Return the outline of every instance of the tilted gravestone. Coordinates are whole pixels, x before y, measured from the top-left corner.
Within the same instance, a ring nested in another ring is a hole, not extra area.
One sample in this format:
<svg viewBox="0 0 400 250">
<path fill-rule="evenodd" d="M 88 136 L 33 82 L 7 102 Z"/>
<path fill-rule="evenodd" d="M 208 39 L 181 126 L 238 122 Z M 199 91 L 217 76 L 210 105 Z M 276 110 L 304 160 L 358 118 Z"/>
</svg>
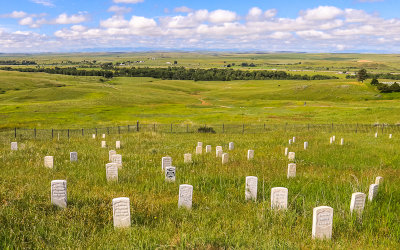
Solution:
<svg viewBox="0 0 400 250">
<path fill-rule="evenodd" d="M 287 209 L 288 199 L 288 189 L 283 187 L 275 187 L 271 189 L 271 209 L 276 210 L 285 210 Z"/>
<path fill-rule="evenodd" d="M 378 189 L 379 185 L 377 184 L 371 184 L 369 187 L 368 199 L 369 201 L 373 201 L 373 200 L 376 196 L 378 192 Z"/>
<path fill-rule="evenodd" d="M 216 146 L 216 157 L 222 157 L 223 149 L 222 151 L 222 146 Z"/>
<path fill-rule="evenodd" d="M 74 162 L 78 161 L 78 156 L 77 152 L 70 152 L 70 162 Z"/>
<path fill-rule="evenodd" d="M 130 201 L 128 197 L 121 197 L 119 198 L 115 198 L 112 200 L 113 210 L 113 223 L 115 228 L 123 228 L 130 227 L 131 225 Z"/>
<path fill-rule="evenodd" d="M 258 178 L 254 176 L 248 176 L 246 177 L 245 190 L 245 200 L 251 200 L 256 201 L 257 197 L 257 192 Z"/>
<path fill-rule="evenodd" d="M 248 150 L 247 155 L 247 159 L 250 160 L 254 159 L 254 150 Z"/>
<path fill-rule="evenodd" d="M 331 239 L 332 235 L 333 217 L 333 208 L 332 208 L 328 206 L 321 206 L 320 207 L 316 207 L 313 209 L 313 213 L 312 234 L 312 238 L 315 239 Z"/>
<path fill-rule="evenodd" d="M 379 185 L 383 183 L 383 177 L 379 176 L 377 178 L 376 176 L 375 183 L 375 184 Z"/>
<path fill-rule="evenodd" d="M 117 163 L 107 163 L 106 166 L 106 177 L 107 181 L 118 181 L 118 172 L 119 164 Z"/>
<path fill-rule="evenodd" d="M 229 159 L 229 154 L 227 153 L 223 153 L 222 156 L 222 164 L 224 164 L 228 163 Z"/>
<path fill-rule="evenodd" d="M 44 166 L 48 168 L 52 168 L 54 167 L 54 163 L 53 156 L 45 156 L 44 159 Z"/>
<path fill-rule="evenodd" d="M 66 208 L 67 206 L 67 181 L 65 180 L 55 180 L 51 181 L 51 203 L 61 208 Z"/>
<path fill-rule="evenodd" d="M 289 164 L 288 165 L 287 178 L 290 179 L 288 178 L 292 178 L 296 177 L 296 165 L 295 163 L 291 163 Z"/>
<path fill-rule="evenodd" d="M 13 151 L 17 151 L 18 149 L 18 143 L 16 142 L 11 142 L 11 150 Z"/>
<path fill-rule="evenodd" d="M 350 208 L 351 213 L 353 213 L 353 211 L 359 214 L 363 214 L 362 213 L 364 209 L 366 197 L 366 194 L 359 192 L 357 192 L 352 194 Z"/>
<path fill-rule="evenodd" d="M 164 157 L 162 157 L 162 171 L 164 171 L 166 167 L 168 167 L 172 166 L 172 158 L 168 156 Z"/>
<path fill-rule="evenodd" d="M 193 208 L 192 207 L 193 188 L 193 185 L 183 184 L 179 186 L 179 196 L 178 205 L 179 209 L 181 207 L 189 209 Z"/>
<path fill-rule="evenodd" d="M 170 182 L 175 182 L 176 176 L 176 168 L 171 166 L 172 167 L 166 167 L 165 170 L 165 181 Z"/>
</svg>

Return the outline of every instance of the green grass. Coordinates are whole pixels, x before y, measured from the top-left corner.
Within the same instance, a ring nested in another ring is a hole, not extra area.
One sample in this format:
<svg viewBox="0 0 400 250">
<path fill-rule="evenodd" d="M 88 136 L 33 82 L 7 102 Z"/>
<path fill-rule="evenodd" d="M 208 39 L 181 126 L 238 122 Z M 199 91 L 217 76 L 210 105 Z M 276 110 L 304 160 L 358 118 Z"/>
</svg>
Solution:
<svg viewBox="0 0 400 250">
<path fill-rule="evenodd" d="M 100 148 L 100 139 L 83 138 L 67 140 L 19 140 L 20 151 L 10 152 L 10 138 L 2 137 L 0 183 L 0 245 L 4 248 L 209 248 L 290 248 L 397 249 L 400 245 L 400 189 L 398 180 L 400 160 L 398 155 L 399 135 L 395 134 L 391 141 L 385 133 L 374 139 L 373 133 L 351 134 L 336 134 L 337 142 L 344 136 L 346 145 L 328 145 L 331 134 L 314 132 L 288 133 L 278 131 L 262 134 L 227 135 L 135 133 L 135 134 L 107 137 L 108 149 Z M 311 240 L 312 208 L 322 205 L 332 206 L 334 210 L 333 240 L 324 242 Z M 349 210 L 351 194 L 358 191 L 368 193 L 368 187 L 379 174 L 384 180 L 376 200 L 371 203 L 367 202 L 362 221 L 350 216 Z M 131 213 L 132 227 L 126 230 L 113 230 L 111 200 L 117 197 L 129 197 L 131 202 Z M 116 151 L 122 154 L 124 166 L 119 172 L 119 183 L 106 183 L 105 166 L 108 160 L 108 151 L 113 148 L 115 140 L 121 140 L 123 148 Z M 55 179 L 66 179 L 68 183 L 68 209 L 60 210 L 50 204 L 50 182 Z M 279 186 L 287 187 L 289 191 L 289 204 L 287 212 L 275 212 L 270 210 L 270 189 Z M 179 184 L 193 184 L 194 190 L 193 211 L 179 210 L 177 206 Z M 286 180 L 287 161 L 283 154 L 288 138 L 296 136 L 296 142 L 289 150 L 296 152 L 297 178 Z M 175 183 L 165 183 L 161 168 L 161 156 L 170 155 L 177 170 L 177 179 Z M 258 201 L 254 202 L 244 202 L 244 190 L 245 176 L 258 176 Z M 215 158 L 215 146 L 222 145 L 226 152 L 230 141 L 235 142 L 235 150 L 230 152 L 230 163 L 222 166 L 220 160 Z M 212 145 L 212 154 L 193 155 L 197 141 Z M 53 170 L 43 167 L 44 155 L 55 155 L 55 166 Z M 187 165 L 183 163 L 183 153 L 192 152 L 194 163 Z M 70 151 L 78 151 L 78 163 L 69 163 Z M 255 160 L 246 161 L 247 149 L 255 149 Z M 303 141 L 309 141 L 308 151 L 302 150 Z"/>
</svg>

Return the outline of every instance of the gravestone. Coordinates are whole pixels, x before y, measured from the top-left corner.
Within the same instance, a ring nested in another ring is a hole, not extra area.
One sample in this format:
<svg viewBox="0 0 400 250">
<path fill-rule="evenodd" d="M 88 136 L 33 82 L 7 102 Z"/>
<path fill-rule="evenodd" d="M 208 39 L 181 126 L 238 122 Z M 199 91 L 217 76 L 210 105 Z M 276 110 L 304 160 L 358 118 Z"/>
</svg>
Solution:
<svg viewBox="0 0 400 250">
<path fill-rule="evenodd" d="M 102 134 L 102 138 L 105 139 L 106 137 L 106 135 L 104 134 Z"/>
<path fill-rule="evenodd" d="M 96 134 L 92 134 L 92 138 L 95 139 L 96 138 Z"/>
<path fill-rule="evenodd" d="M 65 180 L 55 180 L 51 181 L 51 203 L 61 208 L 66 208 L 67 206 L 67 181 Z"/>
<path fill-rule="evenodd" d="M 216 157 L 222 157 L 223 153 L 222 149 L 217 149 L 216 152 Z"/>
<path fill-rule="evenodd" d="M 287 178 L 290 179 L 288 178 L 292 178 L 296 177 L 296 165 L 295 163 L 291 163 L 289 164 L 288 165 Z"/>
<path fill-rule="evenodd" d="M 172 158 L 168 156 L 164 157 L 162 157 L 162 171 L 164 171 L 166 167 L 171 167 L 172 165 Z"/>
<path fill-rule="evenodd" d="M 378 185 L 382 184 L 383 181 L 383 177 L 379 176 L 377 178 L 376 176 L 375 183 L 376 184 Z"/>
<path fill-rule="evenodd" d="M 109 159 L 110 163 L 112 160 L 112 156 L 115 155 L 116 155 L 116 151 L 114 150 L 110 150 L 109 153 Z"/>
<path fill-rule="evenodd" d="M 165 181 L 170 182 L 175 182 L 176 176 L 176 168 L 174 167 L 166 167 L 165 170 Z"/>
<path fill-rule="evenodd" d="M 313 213 L 312 234 L 312 238 L 315 239 L 331 239 L 332 235 L 333 217 L 333 208 L 326 206 L 322 206 L 318 207 L 313 208 Z"/>
<path fill-rule="evenodd" d="M 289 161 L 294 161 L 295 159 L 295 152 L 290 152 L 289 151 L 288 156 Z"/>
<path fill-rule="evenodd" d="M 308 147 L 308 142 L 304 142 L 304 149 L 305 151 Z"/>
<path fill-rule="evenodd" d="M 378 133 L 375 133 L 375 138 L 379 137 L 378 136 Z"/>
<path fill-rule="evenodd" d="M 118 164 L 119 169 L 121 166 L 122 168 L 122 155 L 118 154 L 116 154 L 112 156 L 111 162 L 114 163 Z"/>
<path fill-rule="evenodd" d="M 44 159 L 44 166 L 48 168 L 53 168 L 54 164 L 53 161 L 54 163 L 53 159 L 53 156 L 45 156 Z"/>
<path fill-rule="evenodd" d="M 11 142 L 11 150 L 13 151 L 17 151 L 18 150 L 18 146 L 17 142 Z"/>
<path fill-rule="evenodd" d="M 373 201 L 373 200 L 376 196 L 378 192 L 378 189 L 379 185 L 377 184 L 371 184 L 369 187 L 368 199 L 369 201 Z"/>
<path fill-rule="evenodd" d="M 196 154 L 202 154 L 202 146 L 197 146 L 196 149 Z"/>
<path fill-rule="evenodd" d="M 341 140 L 340 145 L 344 145 L 344 138 L 341 138 Z"/>
<path fill-rule="evenodd" d="M 333 138 L 331 136 L 330 138 L 330 144 L 334 143 L 333 142 Z"/>
<path fill-rule="evenodd" d="M 235 143 L 231 142 L 229 144 L 229 150 L 234 150 L 234 144 Z"/>
<path fill-rule="evenodd" d="M 248 176 L 246 177 L 245 192 L 245 200 L 251 200 L 256 201 L 257 197 L 257 192 L 258 178 L 254 176 Z"/>
<path fill-rule="evenodd" d="M 120 141 L 116 141 L 116 149 L 120 149 L 121 148 L 121 144 Z"/>
<path fill-rule="evenodd" d="M 254 150 L 248 150 L 247 157 L 248 160 L 252 160 L 254 157 Z"/>
<path fill-rule="evenodd" d="M 78 156 L 77 152 L 70 152 L 70 162 L 74 162 L 78 161 Z"/>
<path fill-rule="evenodd" d="M 276 210 L 285 210 L 287 209 L 288 199 L 288 189 L 283 187 L 275 187 L 271 189 L 271 209 Z"/>
<path fill-rule="evenodd" d="M 192 155 L 190 153 L 186 153 L 185 155 L 184 153 L 184 163 L 192 163 Z"/>
<path fill-rule="evenodd" d="M 198 142 L 197 145 L 199 147 L 203 147 L 203 143 L 202 142 Z"/>
<path fill-rule="evenodd" d="M 113 210 L 113 223 L 115 228 L 121 228 L 130 227 L 131 225 L 130 201 L 129 198 L 123 197 L 119 197 L 121 198 L 115 198 L 112 200 Z"/>
<path fill-rule="evenodd" d="M 119 164 L 117 163 L 107 163 L 106 166 L 106 177 L 107 181 L 118 181 L 118 170 Z"/>
<path fill-rule="evenodd" d="M 179 186 L 179 193 L 178 208 L 185 207 L 183 208 L 191 209 L 192 207 L 193 188 L 193 185 L 183 184 Z"/>
<path fill-rule="evenodd" d="M 332 137 L 332 141 L 335 142 L 335 138 L 337 137 L 333 136 Z"/>
<path fill-rule="evenodd" d="M 206 148 L 206 153 L 211 153 L 212 150 L 211 145 L 207 145 Z"/>
<path fill-rule="evenodd" d="M 389 134 L 389 139 L 392 139 L 392 134 Z"/>
<path fill-rule="evenodd" d="M 292 140 L 293 143 L 295 143 L 296 139 L 296 137 L 293 137 Z"/>
<path fill-rule="evenodd" d="M 353 213 L 353 211 L 357 212 L 358 214 L 362 214 L 362 213 L 364 209 L 366 197 L 365 193 L 357 192 L 352 194 L 350 208 L 351 213 Z"/>
<path fill-rule="evenodd" d="M 101 141 L 101 146 L 102 148 L 106 148 L 106 141 Z"/>
<path fill-rule="evenodd" d="M 222 156 L 222 164 L 224 164 L 228 163 L 229 159 L 229 154 L 227 153 L 223 153 Z"/>
<path fill-rule="evenodd" d="M 292 139 L 289 139 L 289 145 L 293 144 L 292 143 Z"/>
<path fill-rule="evenodd" d="M 288 156 L 288 150 L 290 149 L 286 148 L 285 149 L 285 156 Z"/>
</svg>

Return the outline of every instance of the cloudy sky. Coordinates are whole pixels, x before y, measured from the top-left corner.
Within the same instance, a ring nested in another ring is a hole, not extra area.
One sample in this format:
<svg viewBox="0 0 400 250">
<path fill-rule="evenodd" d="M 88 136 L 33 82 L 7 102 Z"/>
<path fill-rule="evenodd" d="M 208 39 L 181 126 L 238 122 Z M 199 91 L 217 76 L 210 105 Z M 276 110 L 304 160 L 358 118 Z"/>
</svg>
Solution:
<svg viewBox="0 0 400 250">
<path fill-rule="evenodd" d="M 400 0 L 246 0 L 210 0 L 194 1 L 172 0 L 0 0 L 2 2 L 0 10 L 0 52 L 60 52 L 98 50 L 118 51 L 124 48 L 170 49 L 261 51 L 343 52 L 353 51 L 368 52 L 400 53 Z"/>
</svg>

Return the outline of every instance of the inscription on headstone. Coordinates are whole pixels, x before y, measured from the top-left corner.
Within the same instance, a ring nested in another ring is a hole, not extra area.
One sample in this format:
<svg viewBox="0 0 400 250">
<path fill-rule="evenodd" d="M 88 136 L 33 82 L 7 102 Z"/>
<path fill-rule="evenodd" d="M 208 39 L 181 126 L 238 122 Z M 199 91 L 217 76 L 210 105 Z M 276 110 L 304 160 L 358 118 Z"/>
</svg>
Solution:
<svg viewBox="0 0 400 250">
<path fill-rule="evenodd" d="M 373 201 L 373 200 L 376 196 L 378 192 L 378 189 L 379 185 L 377 184 L 371 184 L 369 187 L 368 199 L 369 201 Z"/>
<path fill-rule="evenodd" d="M 17 151 L 18 149 L 18 143 L 16 142 L 11 142 L 11 150 L 13 151 Z"/>
<path fill-rule="evenodd" d="M 114 154 L 116 155 L 112 155 L 111 163 L 112 161 L 112 163 L 116 163 L 122 165 L 122 155 L 118 154 Z"/>
<path fill-rule="evenodd" d="M 290 163 L 289 165 L 288 163 L 288 167 L 287 178 L 290 179 L 288 178 L 292 178 L 296 177 L 296 164 L 294 163 Z"/>
<path fill-rule="evenodd" d="M 107 163 L 106 166 L 106 175 L 107 181 L 118 181 L 118 170 L 119 164 L 117 163 Z"/>
<path fill-rule="evenodd" d="M 78 156 L 77 152 L 70 152 L 70 162 L 74 162 L 78 161 Z"/>
<path fill-rule="evenodd" d="M 333 208 L 326 206 L 321 206 L 313 209 L 313 215 L 312 234 L 312 238 L 315 239 L 331 239 L 332 235 L 333 215 Z"/>
<path fill-rule="evenodd" d="M 176 176 L 176 168 L 174 167 L 166 167 L 165 170 L 165 181 L 170 182 L 175 182 Z"/>
<path fill-rule="evenodd" d="M 171 167 L 172 165 L 172 158 L 167 156 L 166 157 L 162 157 L 162 171 L 164 171 L 166 167 Z"/>
<path fill-rule="evenodd" d="M 285 210 L 287 209 L 288 199 L 288 189 L 283 187 L 275 187 L 271 189 L 271 209 L 282 210 L 280 209 Z"/>
<path fill-rule="evenodd" d="M 360 214 L 363 212 L 365 204 L 366 196 L 365 194 L 360 192 L 357 192 L 352 194 L 350 208 L 351 214 L 354 211 Z"/>
<path fill-rule="evenodd" d="M 192 206 L 193 186 L 191 186 L 193 185 L 183 184 L 179 186 L 179 195 L 178 206 L 179 208 L 182 207 L 189 209 L 193 208 L 192 207 Z"/>
<path fill-rule="evenodd" d="M 185 155 L 184 153 L 184 163 L 192 163 L 192 155 L 190 153 L 186 153 Z"/>
<path fill-rule="evenodd" d="M 248 150 L 247 157 L 248 160 L 252 160 L 254 157 L 254 150 Z"/>
<path fill-rule="evenodd" d="M 252 200 L 256 201 L 257 197 L 257 192 L 258 178 L 254 176 L 248 176 L 246 177 L 245 192 L 245 200 Z"/>
<path fill-rule="evenodd" d="M 65 180 L 54 180 L 52 181 L 51 182 L 51 203 L 57 206 L 62 208 L 66 208 L 67 206 L 67 181 Z"/>
<path fill-rule="evenodd" d="M 45 156 L 44 159 L 44 166 L 48 168 L 53 168 L 54 164 L 53 163 L 53 156 Z"/>
<path fill-rule="evenodd" d="M 129 198 L 123 197 L 119 198 L 115 198 L 112 200 L 113 210 L 113 223 L 115 228 L 121 228 L 130 227 L 131 225 L 130 202 Z"/>
</svg>

